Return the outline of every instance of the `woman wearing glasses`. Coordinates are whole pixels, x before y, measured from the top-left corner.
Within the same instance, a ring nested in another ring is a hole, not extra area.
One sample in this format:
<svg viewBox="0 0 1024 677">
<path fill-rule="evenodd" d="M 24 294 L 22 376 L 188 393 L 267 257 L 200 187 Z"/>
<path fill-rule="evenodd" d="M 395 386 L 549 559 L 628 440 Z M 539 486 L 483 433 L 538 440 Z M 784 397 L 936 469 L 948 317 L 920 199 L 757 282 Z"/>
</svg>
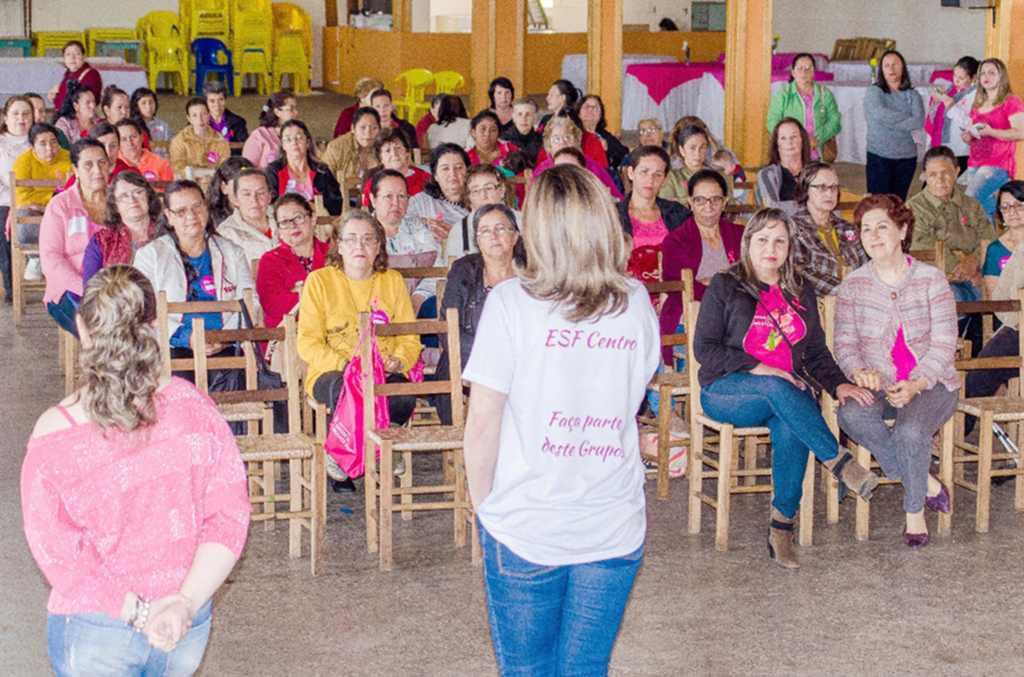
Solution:
<svg viewBox="0 0 1024 677">
<path fill-rule="evenodd" d="M 830 153 L 824 145 L 841 131 L 841 116 L 834 97 L 830 90 L 814 81 L 816 71 L 814 57 L 807 53 L 800 53 L 793 58 L 789 83 L 772 97 L 767 117 L 767 128 L 770 134 L 782 119 L 788 117 L 802 122 L 810 140 L 810 156 L 812 160 L 823 159 L 827 162 L 835 161 L 835 146 Z"/>
<path fill-rule="evenodd" d="M 792 218 L 794 225 L 794 262 L 797 272 L 811 285 L 818 296 L 835 294 L 842 277 L 840 261 L 851 270 L 856 269 L 868 262 L 868 257 L 860 241 L 857 228 L 835 214 L 841 190 L 837 173 L 830 165 L 823 163 L 812 163 L 800 172 L 794 199 L 799 210 Z"/>
<path fill-rule="evenodd" d="M 343 387 L 345 366 L 353 357 L 359 338 L 359 313 L 372 313 L 374 322 L 415 322 L 412 302 L 402 275 L 390 269 L 385 232 L 374 216 L 360 210 L 349 210 L 335 226 L 326 266 L 308 275 L 301 297 L 298 328 L 298 354 L 307 364 L 306 391 L 316 400 L 333 408 Z M 416 335 L 377 338 L 388 383 L 406 382 L 409 369 L 417 362 L 421 343 Z M 415 403 L 415 396 L 390 396 L 387 401 L 392 425 L 403 426 L 411 417 Z M 354 485 L 337 464 L 328 461 L 328 470 L 335 491 L 354 492 Z"/>
<path fill-rule="evenodd" d="M 194 181 L 182 180 L 171 183 L 165 191 L 165 205 L 160 223 L 168 232 L 137 251 L 133 265 L 149 279 L 157 293 L 166 292 L 168 302 L 228 300 L 241 300 L 245 289 L 254 289 L 249 263 L 241 248 L 216 233 L 201 188 Z M 172 358 L 192 358 L 192 314 L 174 315 L 168 317 Z M 210 370 L 210 390 L 232 390 L 245 386 L 240 373 L 235 370 Z M 201 315 L 207 330 L 238 327 L 239 314 L 206 313 Z M 229 353 L 234 347 L 215 342 L 207 342 L 206 353 L 210 356 Z M 191 373 L 181 373 L 182 378 L 190 378 Z"/>
<path fill-rule="evenodd" d="M 521 222 L 521 213 L 513 209 L 515 194 L 501 170 L 493 165 L 487 164 L 475 164 L 467 170 L 463 202 L 471 211 L 449 233 L 444 250 L 446 258 L 461 257 L 469 253 L 479 251 L 475 232 L 476 212 L 484 206 L 502 203 L 512 209 L 516 219 L 517 227 Z"/>
<path fill-rule="evenodd" d="M 146 179 L 137 171 L 124 171 L 113 178 L 108 189 L 104 218 L 105 227 L 93 236 L 85 250 L 82 267 L 83 285 L 88 283 L 89 279 L 103 267 L 120 263 L 131 264 L 136 251 L 151 240 L 159 229 L 157 222 L 161 211 L 160 201 L 155 191 Z"/>
<path fill-rule="evenodd" d="M 309 274 L 324 267 L 330 243 L 319 241 L 314 236 L 316 222 L 313 207 L 300 195 L 290 193 L 278 198 L 273 208 L 280 244 L 262 256 L 259 264 L 256 282 L 256 288 L 264 314 L 264 321 L 267 327 L 277 327 L 285 315 L 297 314 L 302 289 Z"/>
</svg>

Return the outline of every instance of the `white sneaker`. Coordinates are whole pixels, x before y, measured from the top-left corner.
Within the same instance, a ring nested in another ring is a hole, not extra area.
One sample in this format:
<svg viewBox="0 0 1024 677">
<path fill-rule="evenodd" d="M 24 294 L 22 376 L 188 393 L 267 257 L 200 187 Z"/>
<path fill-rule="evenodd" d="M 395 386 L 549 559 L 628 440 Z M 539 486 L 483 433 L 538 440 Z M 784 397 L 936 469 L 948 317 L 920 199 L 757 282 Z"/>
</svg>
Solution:
<svg viewBox="0 0 1024 677">
<path fill-rule="evenodd" d="M 393 453 L 393 476 L 400 476 L 404 474 L 406 470 L 404 455 L 396 452 L 397 453 Z"/>
<path fill-rule="evenodd" d="M 340 482 L 348 479 L 347 474 L 342 470 L 337 462 L 329 454 L 325 454 L 325 459 L 326 473 L 330 478 Z"/>
<path fill-rule="evenodd" d="M 43 279 L 43 275 L 41 269 L 40 259 L 36 257 L 32 257 L 27 260 L 25 269 L 24 278 L 25 280 L 34 281 L 38 281 Z"/>
</svg>

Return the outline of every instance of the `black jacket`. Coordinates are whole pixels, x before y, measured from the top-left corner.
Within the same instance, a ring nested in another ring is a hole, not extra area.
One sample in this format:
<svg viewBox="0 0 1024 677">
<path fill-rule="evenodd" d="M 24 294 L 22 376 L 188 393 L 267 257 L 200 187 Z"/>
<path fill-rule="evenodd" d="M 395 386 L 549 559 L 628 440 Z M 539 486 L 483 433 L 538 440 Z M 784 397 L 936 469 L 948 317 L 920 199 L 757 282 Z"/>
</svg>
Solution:
<svg viewBox="0 0 1024 677">
<path fill-rule="evenodd" d="M 659 198 L 655 199 L 668 232 L 674 231 L 691 218 L 692 212 L 685 206 L 676 202 Z M 629 205 L 632 193 L 628 193 L 617 205 L 620 221 L 624 232 L 632 236 L 632 224 L 629 213 Z"/>
<path fill-rule="evenodd" d="M 742 282 L 736 275 L 737 264 L 726 271 L 715 275 L 704 294 L 693 336 L 695 356 L 700 365 L 698 376 L 701 387 L 706 387 L 718 379 L 737 372 L 748 372 L 759 364 L 759 360 L 744 350 L 744 342 L 759 303 L 759 293 Z M 818 388 L 822 388 L 834 396 L 838 386 L 849 382 L 828 350 L 818 314 L 816 297 L 812 285 L 804 284 L 799 300 L 787 298 L 787 302 L 802 319 L 806 327 L 805 337 L 792 346 L 793 373 Z"/>
<path fill-rule="evenodd" d="M 464 369 L 468 361 L 479 322 L 488 293 L 484 283 L 484 263 L 481 253 L 467 254 L 453 263 L 448 275 L 444 296 L 441 302 L 440 311 L 442 318 L 449 307 L 457 309 L 459 314 L 461 366 Z M 439 418 L 444 425 L 452 425 L 452 415 L 450 397 L 443 395 L 438 395 L 435 402 Z M 441 339 L 441 358 L 437 368 L 435 378 L 440 381 L 450 379 L 450 369 L 445 337 Z"/>
<path fill-rule="evenodd" d="M 605 141 L 607 145 L 606 154 L 609 163 L 610 171 L 617 171 L 625 157 L 629 154 L 630 150 L 614 135 L 606 130 L 600 130 L 596 132 L 598 137 Z"/>
<path fill-rule="evenodd" d="M 228 133 L 227 142 L 232 143 L 237 142 L 244 143 L 247 139 L 249 135 L 245 119 L 233 113 L 229 110 L 225 109 L 224 118 L 227 123 L 228 129 Z M 232 149 L 232 155 L 241 155 L 241 149 Z"/>
<path fill-rule="evenodd" d="M 396 115 L 392 114 L 392 123 L 406 136 L 410 143 L 412 148 L 419 148 L 419 142 L 415 127 L 407 121 L 399 118 Z"/>
<path fill-rule="evenodd" d="M 341 214 L 344 200 L 340 187 L 334 175 L 326 165 L 318 163 L 310 168 L 313 176 L 313 185 L 315 193 L 323 196 L 324 207 L 331 216 L 337 216 Z M 283 158 L 270 163 L 265 170 L 272 198 L 275 199 L 287 191 L 287 182 L 290 178 L 286 159 Z"/>
<path fill-rule="evenodd" d="M 513 124 L 508 130 L 499 134 L 499 140 L 514 144 L 521 149 L 527 156 L 532 164 L 536 164 L 538 154 L 543 147 L 543 134 L 535 130 L 526 135 L 522 135 Z"/>
</svg>

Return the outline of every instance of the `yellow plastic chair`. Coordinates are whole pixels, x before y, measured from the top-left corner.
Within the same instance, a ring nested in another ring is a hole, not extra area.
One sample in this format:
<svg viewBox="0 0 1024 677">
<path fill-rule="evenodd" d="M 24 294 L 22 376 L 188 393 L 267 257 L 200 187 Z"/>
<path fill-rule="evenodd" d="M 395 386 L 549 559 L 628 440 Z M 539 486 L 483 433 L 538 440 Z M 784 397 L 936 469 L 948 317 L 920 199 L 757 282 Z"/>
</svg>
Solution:
<svg viewBox="0 0 1024 677">
<path fill-rule="evenodd" d="M 62 50 L 66 43 L 73 40 L 77 40 L 84 45 L 86 44 L 86 37 L 84 32 L 66 31 L 33 31 L 31 35 L 33 46 L 33 55 L 39 57 L 46 56 L 46 51 L 50 49 Z"/>
<path fill-rule="evenodd" d="M 204 37 L 210 37 L 220 40 L 227 46 L 231 43 L 231 31 L 230 12 L 227 0 L 190 0 L 191 7 L 190 18 L 190 41 Z"/>
<path fill-rule="evenodd" d="M 388 84 L 388 89 L 394 93 L 404 84 L 404 97 L 393 101 L 399 116 L 405 117 L 410 123 L 415 125 L 430 109 L 430 104 L 425 99 L 425 90 L 434 80 L 435 76 L 431 71 L 424 69 L 411 69 L 402 73 Z"/>
<path fill-rule="evenodd" d="M 272 88 L 276 90 L 281 87 L 281 78 L 287 74 L 291 75 L 291 89 L 300 94 L 308 94 L 310 90 L 310 67 L 303 48 L 303 37 L 300 31 L 285 31 L 279 35 L 274 52 L 271 73 Z"/>
<path fill-rule="evenodd" d="M 167 73 L 176 94 L 187 95 L 189 79 L 189 70 L 188 53 L 183 39 L 178 16 L 172 12 L 162 11 L 155 11 L 147 14 L 139 20 L 139 38 L 144 42 L 143 59 L 148 71 L 148 84 L 150 89 L 155 91 L 159 73 Z"/>
<path fill-rule="evenodd" d="M 269 95 L 269 79 L 272 68 L 273 28 L 273 17 L 270 0 L 231 0 L 231 13 L 233 32 L 232 48 L 234 63 L 234 96 L 240 96 L 245 75 L 250 74 L 255 75 L 258 94 Z"/>
<path fill-rule="evenodd" d="M 283 2 L 271 4 L 273 19 L 274 62 L 278 61 L 280 57 L 284 58 L 281 69 L 297 67 L 299 58 L 297 54 L 291 54 L 286 57 L 280 54 L 280 38 L 283 34 L 294 31 L 300 33 L 301 37 L 302 52 L 305 58 L 307 72 L 305 76 L 296 79 L 303 81 L 302 90 L 308 93 L 312 75 L 312 63 L 313 53 L 311 16 L 296 4 Z M 275 83 L 279 81 L 279 76 L 274 75 L 274 70 L 272 66 L 272 78 Z M 287 41 L 289 45 L 293 45 L 294 39 L 290 37 Z M 291 72 L 286 69 L 279 72 Z"/>
<path fill-rule="evenodd" d="M 434 74 L 435 94 L 454 94 L 465 85 L 465 77 L 457 72 L 451 71 L 442 71 Z"/>
</svg>

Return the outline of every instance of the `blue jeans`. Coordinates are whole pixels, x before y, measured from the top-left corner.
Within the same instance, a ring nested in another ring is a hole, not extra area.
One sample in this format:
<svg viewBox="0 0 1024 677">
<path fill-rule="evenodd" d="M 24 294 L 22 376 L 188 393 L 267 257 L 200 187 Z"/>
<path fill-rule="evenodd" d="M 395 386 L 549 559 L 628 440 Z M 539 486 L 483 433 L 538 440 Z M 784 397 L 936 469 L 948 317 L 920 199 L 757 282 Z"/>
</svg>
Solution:
<svg viewBox="0 0 1024 677">
<path fill-rule="evenodd" d="M 81 299 L 70 292 L 65 292 L 61 297 L 57 303 L 49 302 L 46 305 L 49 313 L 59 326 L 78 338 L 77 327 L 75 320 L 77 309 Z"/>
<path fill-rule="evenodd" d="M 701 390 L 701 404 L 706 414 L 713 419 L 740 427 L 764 426 L 769 428 L 772 447 L 772 472 L 774 491 L 773 506 L 789 520 L 796 516 L 802 495 L 802 484 L 807 466 L 809 449 L 822 461 L 834 459 L 838 454 L 838 442 L 826 424 L 818 407 L 809 390 L 800 390 L 781 377 L 734 373 L 717 380 Z"/>
<path fill-rule="evenodd" d="M 887 158 L 868 152 L 865 167 L 868 194 L 893 194 L 905 201 L 910 187 L 913 181 L 917 165 L 917 156 L 895 159 Z"/>
<path fill-rule="evenodd" d="M 562 566 L 541 566 L 520 558 L 490 535 L 481 524 L 480 531 L 489 617 L 493 644 L 500 672 L 503 677 L 598 677 L 606 675 L 611 654 L 636 574 L 643 557 L 644 545 L 625 557 L 582 564 Z"/>
<path fill-rule="evenodd" d="M 979 167 L 970 167 L 959 177 L 958 182 L 966 185 L 965 192 L 968 196 L 975 198 L 980 202 L 989 218 L 992 222 L 996 206 L 998 190 L 1011 178 L 1006 170 L 1000 167 L 990 166 L 981 166 Z"/>
<path fill-rule="evenodd" d="M 187 677 L 194 674 L 201 664 L 209 637 L 211 622 L 211 600 L 194 615 L 192 627 L 174 650 L 168 653 L 152 648 L 144 634 L 137 633 L 125 623 L 102 613 L 70 615 L 47 615 L 47 641 L 50 658 L 56 677 L 107 677 L 113 675 L 137 677 Z"/>
</svg>

